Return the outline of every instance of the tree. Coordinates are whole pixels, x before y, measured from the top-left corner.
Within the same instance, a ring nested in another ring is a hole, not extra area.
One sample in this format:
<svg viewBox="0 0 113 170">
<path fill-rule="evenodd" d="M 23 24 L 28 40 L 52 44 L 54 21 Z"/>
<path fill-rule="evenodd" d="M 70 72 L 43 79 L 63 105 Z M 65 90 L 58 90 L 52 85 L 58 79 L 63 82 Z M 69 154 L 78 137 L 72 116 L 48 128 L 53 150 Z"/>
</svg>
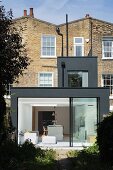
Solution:
<svg viewBox="0 0 113 170">
<path fill-rule="evenodd" d="M 6 90 L 5 90 L 7 85 L 10 84 L 11 84 L 16 81 L 19 76 L 23 74 L 23 70 L 27 68 L 27 67 L 30 63 L 29 59 L 26 52 L 25 45 L 22 44 L 22 39 L 19 33 L 19 32 L 14 26 L 12 18 L 12 11 L 6 12 L 4 6 L 0 6 L 0 134 L 5 134 L 6 130 L 4 122 L 4 117 L 6 113 L 6 104 L 4 98 L 4 97 Z"/>
<path fill-rule="evenodd" d="M 99 147 L 100 155 L 101 159 L 104 161 L 109 162 L 113 164 L 113 113 L 111 113 L 106 117 L 104 118 L 102 122 L 100 122 L 100 123 L 97 130 L 97 143 Z"/>
</svg>

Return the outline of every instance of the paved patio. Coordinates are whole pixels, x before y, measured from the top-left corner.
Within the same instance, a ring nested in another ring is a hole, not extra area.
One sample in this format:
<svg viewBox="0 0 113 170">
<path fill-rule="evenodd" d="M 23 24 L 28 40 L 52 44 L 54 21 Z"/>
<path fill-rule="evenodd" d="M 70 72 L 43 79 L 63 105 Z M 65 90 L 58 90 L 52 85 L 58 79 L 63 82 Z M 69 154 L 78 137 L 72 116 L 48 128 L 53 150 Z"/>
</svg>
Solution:
<svg viewBox="0 0 113 170">
<path fill-rule="evenodd" d="M 87 143 L 83 142 L 85 143 L 73 143 L 73 147 L 71 147 L 69 146 L 69 142 L 61 141 L 59 141 L 55 144 L 47 144 L 40 142 L 37 144 L 36 143 L 36 147 L 41 147 L 43 149 L 48 149 L 46 148 L 55 149 L 61 149 L 66 150 L 64 149 L 69 150 L 80 150 L 86 147 L 91 146 L 91 144 Z"/>
</svg>

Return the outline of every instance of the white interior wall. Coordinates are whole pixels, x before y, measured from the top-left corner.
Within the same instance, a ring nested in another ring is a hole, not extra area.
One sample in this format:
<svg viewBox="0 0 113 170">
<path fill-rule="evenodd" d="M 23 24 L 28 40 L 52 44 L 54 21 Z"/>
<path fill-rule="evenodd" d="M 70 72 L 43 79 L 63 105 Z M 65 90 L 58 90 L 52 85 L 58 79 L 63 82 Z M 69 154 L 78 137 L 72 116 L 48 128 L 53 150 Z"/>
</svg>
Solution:
<svg viewBox="0 0 113 170">
<path fill-rule="evenodd" d="M 19 105 L 18 109 L 19 107 L 18 112 L 18 128 L 19 132 L 22 131 L 26 131 L 24 130 L 31 131 L 32 129 L 32 108 L 30 104 L 19 103 Z"/>
<path fill-rule="evenodd" d="M 22 103 L 18 103 L 18 131 L 19 133 L 22 129 L 23 123 L 23 119 L 22 114 L 23 116 L 22 109 L 23 104 Z"/>
</svg>

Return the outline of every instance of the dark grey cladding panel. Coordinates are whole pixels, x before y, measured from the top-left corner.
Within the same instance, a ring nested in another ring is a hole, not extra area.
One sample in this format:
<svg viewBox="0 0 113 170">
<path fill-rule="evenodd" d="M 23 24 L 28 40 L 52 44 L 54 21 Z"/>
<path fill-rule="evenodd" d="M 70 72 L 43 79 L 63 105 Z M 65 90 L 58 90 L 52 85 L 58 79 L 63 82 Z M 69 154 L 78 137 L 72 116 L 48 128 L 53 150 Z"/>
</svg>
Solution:
<svg viewBox="0 0 113 170">
<path fill-rule="evenodd" d="M 23 97 L 28 98 L 26 97 L 31 98 L 44 98 L 42 97 L 47 98 L 58 97 L 60 98 L 65 97 L 63 98 L 70 97 L 94 97 L 109 96 L 109 89 L 107 88 L 100 88 L 102 87 L 94 88 L 53 88 L 55 87 L 51 88 L 26 88 L 22 87 L 24 88 L 12 88 L 11 91 L 13 95 L 12 94 L 12 98 L 16 98 L 17 97 L 22 98 L 20 97 L 25 98 Z"/>
<path fill-rule="evenodd" d="M 107 114 L 109 111 L 109 89 L 107 88 L 78 88 L 74 89 L 66 88 L 12 88 L 11 91 L 11 107 L 12 113 L 11 113 L 13 125 L 16 127 L 17 127 L 18 123 L 18 98 L 66 98 L 75 97 L 86 98 L 93 97 L 98 98 L 99 102 L 99 109 L 100 117 L 101 119 L 103 114 Z"/>
<path fill-rule="evenodd" d="M 57 59 L 58 75 L 58 83 L 59 87 L 62 87 L 62 65 L 65 65 L 64 72 L 64 87 L 68 87 L 68 71 L 75 71 L 73 70 L 82 71 L 88 71 L 88 87 L 97 87 L 97 81 L 98 83 L 97 74 L 97 57 L 88 57 L 90 56 L 86 57 L 85 56 L 83 57 L 78 57 L 72 56 L 74 57 L 58 57 Z"/>
</svg>

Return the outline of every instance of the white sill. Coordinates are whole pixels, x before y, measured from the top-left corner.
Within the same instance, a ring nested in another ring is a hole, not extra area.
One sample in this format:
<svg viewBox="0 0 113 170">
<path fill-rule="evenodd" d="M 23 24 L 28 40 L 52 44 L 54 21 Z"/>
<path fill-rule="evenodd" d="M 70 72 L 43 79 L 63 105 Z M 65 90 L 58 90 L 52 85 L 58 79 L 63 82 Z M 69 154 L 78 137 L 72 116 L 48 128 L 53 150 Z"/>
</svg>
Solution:
<svg viewBox="0 0 113 170">
<path fill-rule="evenodd" d="M 111 95 L 110 94 L 109 99 L 113 99 L 113 95 Z"/>
<path fill-rule="evenodd" d="M 46 59 L 53 58 L 57 58 L 57 56 L 40 56 L 40 58 L 45 58 Z"/>
<path fill-rule="evenodd" d="M 107 58 L 102 58 L 102 60 L 113 60 L 113 57 L 105 57 Z"/>
</svg>

